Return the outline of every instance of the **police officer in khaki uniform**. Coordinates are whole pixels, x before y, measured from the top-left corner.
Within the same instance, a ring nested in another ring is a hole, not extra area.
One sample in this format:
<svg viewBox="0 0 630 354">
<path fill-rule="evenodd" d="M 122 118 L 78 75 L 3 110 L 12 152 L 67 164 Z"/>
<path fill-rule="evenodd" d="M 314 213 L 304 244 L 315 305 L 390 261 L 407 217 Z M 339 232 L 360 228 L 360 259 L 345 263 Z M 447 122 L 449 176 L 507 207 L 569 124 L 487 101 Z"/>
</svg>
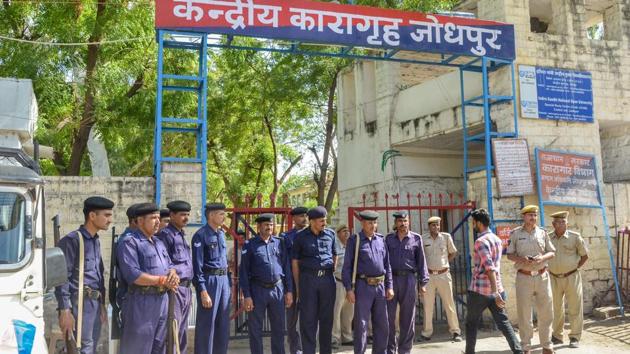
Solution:
<svg viewBox="0 0 630 354">
<path fill-rule="evenodd" d="M 553 304 L 554 314 L 552 338 L 553 344 L 563 344 L 564 310 L 564 303 L 565 297 L 568 307 L 568 314 L 570 326 L 569 339 L 571 348 L 578 348 L 583 326 L 583 293 L 581 277 L 579 269 L 588 259 L 588 252 L 584 240 L 579 233 L 567 230 L 568 211 L 563 211 L 552 214 L 554 231 L 550 236 L 552 243 L 556 249 L 556 256 L 549 261 L 549 272 L 551 276 L 551 284 L 553 296 Z"/>
<path fill-rule="evenodd" d="M 523 226 L 515 228 L 511 233 L 507 251 L 508 259 L 514 262 L 517 270 L 516 281 L 516 293 L 518 320 L 521 342 L 525 354 L 530 353 L 533 334 L 532 310 L 535 305 L 538 321 L 539 338 L 543 349 L 543 354 L 550 354 L 554 353 L 551 340 L 551 327 L 553 319 L 553 311 L 551 289 L 547 265 L 548 261 L 554 257 L 555 249 L 546 231 L 537 225 L 538 213 L 538 207 L 534 205 L 528 205 L 521 209 L 521 213 L 523 221 Z"/>
<path fill-rule="evenodd" d="M 430 340 L 433 333 L 433 317 L 436 291 L 440 297 L 446 314 L 450 332 L 454 341 L 459 342 L 462 340 L 453 296 L 452 285 L 449 262 L 458 254 L 450 234 L 440 231 L 441 218 L 436 216 L 428 218 L 428 224 L 430 233 L 422 236 L 426 260 L 429 276 L 429 281 L 427 285 L 426 292 L 423 296 L 424 318 L 424 327 L 421 335 L 423 340 Z"/>
</svg>

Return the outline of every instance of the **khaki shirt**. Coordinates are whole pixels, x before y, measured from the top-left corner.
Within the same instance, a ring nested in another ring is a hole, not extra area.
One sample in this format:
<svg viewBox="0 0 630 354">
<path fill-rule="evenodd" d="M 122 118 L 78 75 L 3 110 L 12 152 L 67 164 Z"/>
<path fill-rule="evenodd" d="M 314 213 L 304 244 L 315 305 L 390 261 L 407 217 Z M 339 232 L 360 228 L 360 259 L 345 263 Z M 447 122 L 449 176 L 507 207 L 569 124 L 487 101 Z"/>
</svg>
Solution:
<svg viewBox="0 0 630 354">
<path fill-rule="evenodd" d="M 537 226 L 530 234 L 521 227 L 518 227 L 513 230 L 510 235 L 509 245 L 507 249 L 507 254 L 517 255 L 521 257 L 541 255 L 550 252 L 555 252 L 555 248 L 551 242 L 550 238 L 545 230 Z M 525 263 L 517 262 L 514 265 L 517 270 L 534 271 L 542 269 L 547 266 L 547 261 L 540 264 L 533 264 L 529 265 Z"/>
<path fill-rule="evenodd" d="M 556 249 L 556 256 L 549 261 L 549 271 L 555 274 L 562 274 L 570 272 L 576 269 L 581 257 L 587 255 L 588 251 L 585 245 L 585 242 L 579 233 L 567 230 L 563 235 L 557 236 L 554 231 L 549 235 L 552 243 Z"/>
<path fill-rule="evenodd" d="M 449 264 L 448 255 L 457 252 L 450 234 L 441 231 L 434 240 L 429 233 L 422 236 L 427 266 L 431 270 L 437 271 L 445 268 L 449 268 Z"/>
</svg>

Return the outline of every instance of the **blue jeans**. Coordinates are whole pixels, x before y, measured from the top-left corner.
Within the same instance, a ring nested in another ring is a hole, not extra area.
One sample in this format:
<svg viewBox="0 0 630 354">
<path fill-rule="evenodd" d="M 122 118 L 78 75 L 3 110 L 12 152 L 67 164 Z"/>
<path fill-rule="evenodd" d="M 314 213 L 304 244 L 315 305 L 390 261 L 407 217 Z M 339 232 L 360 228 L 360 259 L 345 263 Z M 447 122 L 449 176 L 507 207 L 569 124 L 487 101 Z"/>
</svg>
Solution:
<svg viewBox="0 0 630 354">
<path fill-rule="evenodd" d="M 483 311 L 488 307 L 498 328 L 507 340 L 512 352 L 516 354 L 522 354 L 523 352 L 519 341 L 507 316 L 505 309 L 501 309 L 496 305 L 494 296 L 486 296 L 472 291 L 468 291 L 468 297 L 466 323 L 466 354 L 475 354 L 475 349 L 478 326 L 482 316 Z M 500 294 L 505 300 L 505 292 Z"/>
</svg>

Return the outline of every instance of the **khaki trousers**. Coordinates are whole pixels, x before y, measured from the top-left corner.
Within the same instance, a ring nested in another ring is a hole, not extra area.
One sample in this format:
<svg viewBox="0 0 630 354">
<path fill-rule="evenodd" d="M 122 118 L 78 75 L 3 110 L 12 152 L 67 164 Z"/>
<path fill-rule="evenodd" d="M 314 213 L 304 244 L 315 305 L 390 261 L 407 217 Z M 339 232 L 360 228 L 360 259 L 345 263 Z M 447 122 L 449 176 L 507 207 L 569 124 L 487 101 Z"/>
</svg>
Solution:
<svg viewBox="0 0 630 354">
<path fill-rule="evenodd" d="M 353 340 L 352 325 L 354 310 L 353 304 L 349 303 L 346 299 L 346 291 L 342 283 L 336 280 L 336 296 L 333 316 L 333 331 L 332 333 L 333 341 L 337 341 L 338 343 L 349 342 Z"/>
<path fill-rule="evenodd" d="M 446 314 L 449 327 L 449 332 L 452 334 L 461 334 L 459 326 L 457 314 L 453 296 L 452 283 L 450 272 L 447 272 L 442 274 L 429 276 L 429 282 L 427 285 L 426 292 L 423 296 L 424 320 L 424 325 L 421 335 L 427 337 L 431 337 L 433 333 L 433 318 L 436 292 L 440 296 L 443 307 Z"/>
<path fill-rule="evenodd" d="M 564 305 L 564 301 L 566 297 L 568 319 L 570 324 L 570 328 L 569 337 L 580 340 L 583 327 L 583 292 L 581 276 L 579 270 L 568 277 L 562 278 L 558 278 L 551 275 L 551 284 L 553 296 L 553 309 L 554 313 L 553 328 L 553 336 L 559 339 L 563 339 L 563 332 L 565 320 Z"/>
<path fill-rule="evenodd" d="M 517 273 L 516 280 L 516 293 L 519 333 L 523 350 L 531 350 L 531 340 L 533 336 L 533 331 L 532 310 L 535 305 L 538 322 L 539 339 L 543 348 L 552 349 L 551 334 L 551 329 L 553 318 L 553 311 L 550 276 L 546 271 L 543 275 L 531 276 Z"/>
</svg>

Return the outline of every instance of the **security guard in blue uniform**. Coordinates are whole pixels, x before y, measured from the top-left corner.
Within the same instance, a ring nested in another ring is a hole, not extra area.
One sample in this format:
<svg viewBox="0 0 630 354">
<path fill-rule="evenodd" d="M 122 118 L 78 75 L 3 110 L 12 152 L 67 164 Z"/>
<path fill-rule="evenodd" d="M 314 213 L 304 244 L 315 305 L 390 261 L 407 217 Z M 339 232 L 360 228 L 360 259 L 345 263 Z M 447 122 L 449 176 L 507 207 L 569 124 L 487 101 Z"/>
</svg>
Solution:
<svg viewBox="0 0 630 354">
<path fill-rule="evenodd" d="M 274 226 L 274 214 L 261 214 L 255 220 L 258 230 L 258 236 L 251 239 L 243 246 L 239 282 L 244 295 L 244 307 L 248 314 L 248 323 L 250 350 L 252 354 L 263 354 L 263 348 L 263 323 L 267 312 L 271 327 L 271 350 L 273 354 L 285 354 L 284 341 L 285 307 L 290 307 L 293 301 L 292 294 L 292 278 L 289 268 L 289 264 L 283 239 L 273 236 Z"/>
<path fill-rule="evenodd" d="M 298 310 L 297 301 L 293 301 L 293 304 L 289 307 L 287 307 L 286 314 L 287 338 L 290 354 L 302 354 L 302 346 L 300 336 L 298 329 L 299 312 Z M 292 246 L 298 232 L 308 226 L 308 219 L 307 215 L 308 209 L 305 207 L 295 207 L 290 212 L 291 217 L 292 215 L 293 228 L 279 236 L 283 238 L 286 250 L 289 257 L 289 267 L 290 265 L 290 259 L 292 252 Z M 288 274 L 292 277 L 291 270 Z"/>
<path fill-rule="evenodd" d="M 227 251 L 227 245 L 225 235 L 222 226 L 225 220 L 225 205 L 221 203 L 206 204 L 205 210 L 207 223 L 194 234 L 192 240 L 193 283 L 196 289 L 197 297 L 197 313 L 195 331 L 195 341 L 194 348 L 196 354 L 223 354 L 228 352 L 229 332 L 229 313 L 231 286 L 228 274 Z"/>
<path fill-rule="evenodd" d="M 326 228 L 326 222 L 327 210 L 320 206 L 309 210 L 307 214 L 309 218 L 309 227 L 297 233 L 292 250 L 292 268 L 294 279 L 298 279 L 298 284 L 296 284 L 300 315 L 300 330 L 304 354 L 314 354 L 316 350 L 316 335 L 319 331 L 319 353 L 324 354 L 330 354 L 332 350 L 332 332 L 336 287 L 335 280 L 333 274 L 337 259 L 336 248 L 336 237 L 334 231 Z"/>
<path fill-rule="evenodd" d="M 114 204 L 111 200 L 101 197 L 89 197 L 84 202 L 83 212 L 85 219 L 84 224 L 61 239 L 58 245 L 63 252 L 66 259 L 68 278 L 66 283 L 56 288 L 55 293 L 58 302 L 59 324 L 63 334 L 73 334 L 79 342 L 78 329 L 81 333 L 79 346 L 82 354 L 91 354 L 96 353 L 96 347 L 100 334 L 101 324 L 106 322 L 106 314 L 104 306 L 105 287 L 104 282 L 104 269 L 100 246 L 99 236 L 96 232 L 107 230 L 112 221 L 112 211 Z M 83 289 L 82 324 L 80 329 L 75 328 L 75 319 L 78 319 L 78 300 L 79 286 Z M 79 284 L 79 268 L 81 259 L 83 259 L 83 283 Z M 81 237 L 83 244 L 83 255 L 80 254 L 80 241 Z"/>
</svg>

